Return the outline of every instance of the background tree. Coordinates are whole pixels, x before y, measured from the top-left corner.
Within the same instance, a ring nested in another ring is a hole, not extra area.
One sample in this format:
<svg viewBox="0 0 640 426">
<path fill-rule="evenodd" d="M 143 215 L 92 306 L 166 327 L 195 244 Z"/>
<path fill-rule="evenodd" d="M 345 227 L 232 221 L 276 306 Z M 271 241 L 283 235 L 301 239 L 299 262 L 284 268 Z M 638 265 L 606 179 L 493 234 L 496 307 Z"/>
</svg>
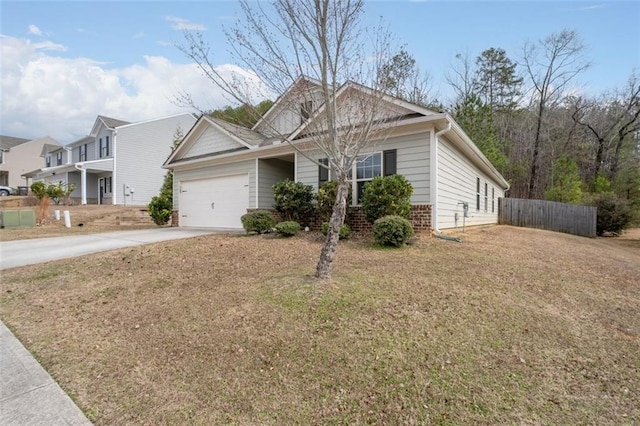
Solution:
<svg viewBox="0 0 640 426">
<path fill-rule="evenodd" d="M 498 131 L 494 121 L 494 116 L 489 106 L 482 101 L 479 96 L 475 94 L 471 94 L 465 99 L 463 103 L 456 104 L 453 111 L 453 116 L 457 123 L 461 126 L 482 152 L 501 173 L 505 173 L 507 166 L 507 156 L 498 135 Z"/>
<path fill-rule="evenodd" d="M 521 99 L 523 78 L 517 75 L 516 69 L 517 64 L 511 61 L 507 56 L 505 50 L 492 47 L 482 52 L 476 59 L 476 75 L 474 82 L 476 86 L 475 91 L 481 98 L 486 105 L 488 105 L 492 112 L 509 110 L 513 110 Z"/>
<path fill-rule="evenodd" d="M 430 74 L 420 70 L 414 57 L 406 51 L 404 46 L 398 53 L 392 56 L 388 62 L 382 64 L 378 76 L 378 82 L 381 90 L 391 95 L 405 100 L 409 102 L 429 108 L 440 109 L 437 98 L 433 93 Z"/>
<path fill-rule="evenodd" d="M 371 141 L 383 139 L 394 123 L 384 107 L 383 92 L 349 91 L 349 102 L 339 102 L 337 95 L 343 83 L 349 81 L 369 84 L 374 89 L 380 89 L 377 71 L 391 59 L 387 31 L 369 32 L 360 24 L 365 5 L 362 0 L 278 0 L 268 3 L 252 2 L 241 0 L 240 5 L 243 17 L 226 33 L 235 60 L 250 72 L 230 77 L 214 66 L 209 46 L 200 33 L 185 33 L 187 45 L 181 47 L 182 51 L 197 64 L 203 73 L 230 98 L 242 105 L 253 105 L 256 95 L 265 100 L 279 94 L 279 103 L 283 108 L 299 115 L 301 105 L 313 105 L 306 122 L 308 133 L 315 136 L 309 142 L 314 147 L 313 151 L 302 150 L 263 116 L 261 123 L 268 135 L 289 143 L 302 155 L 319 165 L 330 168 L 338 187 L 328 234 L 323 244 L 315 275 L 321 278 L 329 277 L 338 242 L 340 228 L 344 222 L 349 185 L 348 172 L 363 149 L 371 146 Z M 319 82 L 319 88 L 300 79 L 301 74 Z M 320 164 L 318 158 L 328 158 L 328 165 Z M 289 87 L 295 87 L 295 93 L 289 92 L 282 96 Z M 253 114 L 260 115 L 253 107 Z"/>
<path fill-rule="evenodd" d="M 523 60 L 523 65 L 529 78 L 529 82 L 533 86 L 532 101 L 535 111 L 535 127 L 531 157 L 531 163 L 529 176 L 528 197 L 531 198 L 536 195 L 541 143 L 545 135 L 544 121 L 547 114 L 547 110 L 559 104 L 567 95 L 568 86 L 575 78 L 589 67 L 589 63 L 584 59 L 584 46 L 576 31 L 564 30 L 559 33 L 555 33 L 534 44 L 527 43 L 524 47 Z"/>
<path fill-rule="evenodd" d="M 173 209 L 173 172 L 168 170 L 164 178 L 163 183 L 160 189 L 159 195 L 153 197 L 148 205 L 148 212 L 155 224 L 162 226 L 166 224 L 171 220 L 171 216 Z M 184 138 L 182 129 L 179 125 L 174 132 L 172 147 L 174 151 Z"/>
<path fill-rule="evenodd" d="M 560 157 L 556 162 L 553 169 L 552 180 L 552 187 L 546 191 L 545 196 L 547 200 L 573 204 L 578 204 L 582 201 L 583 195 L 581 178 L 576 163 L 568 157 Z"/>
<path fill-rule="evenodd" d="M 270 100 L 265 100 L 253 106 L 246 104 L 241 105 L 237 107 L 227 106 L 222 109 L 213 110 L 209 114 L 211 117 L 220 119 L 231 123 L 249 128 L 252 128 L 260 118 L 263 115 L 270 109 L 274 102 Z"/>
</svg>

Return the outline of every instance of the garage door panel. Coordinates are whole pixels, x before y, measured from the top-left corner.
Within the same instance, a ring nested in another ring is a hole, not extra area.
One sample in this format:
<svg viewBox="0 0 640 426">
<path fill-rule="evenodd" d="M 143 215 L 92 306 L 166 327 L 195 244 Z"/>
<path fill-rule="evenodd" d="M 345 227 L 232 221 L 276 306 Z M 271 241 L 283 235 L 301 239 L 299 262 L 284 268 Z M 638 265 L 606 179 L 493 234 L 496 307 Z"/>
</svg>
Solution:
<svg viewBox="0 0 640 426">
<path fill-rule="evenodd" d="M 240 217 L 247 212 L 249 197 L 249 175 L 234 175 L 229 176 L 182 182 L 180 190 L 180 226 L 212 227 L 221 228 L 242 228 Z"/>
</svg>

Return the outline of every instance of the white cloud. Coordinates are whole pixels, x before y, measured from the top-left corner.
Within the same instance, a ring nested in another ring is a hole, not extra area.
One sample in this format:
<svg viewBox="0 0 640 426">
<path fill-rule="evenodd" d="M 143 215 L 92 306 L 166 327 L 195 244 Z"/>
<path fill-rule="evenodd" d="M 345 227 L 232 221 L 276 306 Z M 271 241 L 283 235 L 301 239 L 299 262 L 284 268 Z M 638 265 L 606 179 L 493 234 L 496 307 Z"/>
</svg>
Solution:
<svg viewBox="0 0 640 426">
<path fill-rule="evenodd" d="M 171 28 L 174 30 L 178 30 L 182 31 L 184 30 L 205 31 L 206 27 L 202 24 L 191 22 L 184 18 L 168 16 L 164 19 L 172 23 Z"/>
<path fill-rule="evenodd" d="M 195 103 L 203 110 L 218 108 L 231 104 L 209 80 L 205 78 L 195 64 L 176 64 L 166 58 L 157 56 L 146 56 L 144 64 L 117 69 L 108 68 L 105 64 L 86 58 L 64 58 L 48 54 L 51 45 L 32 43 L 28 40 L 0 35 L 2 60 L 0 87 L 2 99 L 0 106 L 0 134 L 29 138 L 34 138 L 49 135 L 63 144 L 76 140 L 89 132 L 98 114 L 132 122 L 151 119 L 191 110 L 175 104 L 179 93 L 191 93 Z M 223 65 L 217 68 L 224 75 L 239 75 L 245 80 L 257 85 L 257 78 L 247 71 L 232 65 Z"/>
<path fill-rule="evenodd" d="M 44 42 L 34 43 L 33 46 L 35 50 L 52 51 L 66 51 L 67 47 L 63 45 L 51 42 L 52 41 L 42 41 Z"/>
<path fill-rule="evenodd" d="M 35 25 L 32 24 L 28 26 L 28 32 L 29 34 L 38 35 L 38 36 L 42 35 L 42 31 Z"/>
<path fill-rule="evenodd" d="M 147 35 L 143 32 L 137 32 L 139 33 L 135 33 L 132 37 L 134 39 L 138 39 L 143 38 Z"/>
</svg>

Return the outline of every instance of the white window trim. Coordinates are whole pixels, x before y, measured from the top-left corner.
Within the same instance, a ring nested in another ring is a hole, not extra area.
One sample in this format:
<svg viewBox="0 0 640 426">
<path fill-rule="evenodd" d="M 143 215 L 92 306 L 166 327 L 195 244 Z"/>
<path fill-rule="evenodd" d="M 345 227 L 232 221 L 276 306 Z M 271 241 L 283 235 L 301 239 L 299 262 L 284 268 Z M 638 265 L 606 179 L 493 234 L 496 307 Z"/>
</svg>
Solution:
<svg viewBox="0 0 640 426">
<path fill-rule="evenodd" d="M 370 153 L 357 155 L 355 161 L 353 161 L 351 169 L 351 174 L 352 178 L 350 179 L 351 183 L 352 191 L 352 205 L 357 206 L 362 205 L 358 201 L 358 191 L 357 193 L 358 182 L 365 182 L 373 180 L 373 178 L 363 179 L 357 179 L 357 166 L 360 161 L 359 158 L 364 158 L 376 155 L 380 155 L 380 174 L 377 176 L 384 176 L 384 158 L 383 151 L 376 151 Z"/>
</svg>

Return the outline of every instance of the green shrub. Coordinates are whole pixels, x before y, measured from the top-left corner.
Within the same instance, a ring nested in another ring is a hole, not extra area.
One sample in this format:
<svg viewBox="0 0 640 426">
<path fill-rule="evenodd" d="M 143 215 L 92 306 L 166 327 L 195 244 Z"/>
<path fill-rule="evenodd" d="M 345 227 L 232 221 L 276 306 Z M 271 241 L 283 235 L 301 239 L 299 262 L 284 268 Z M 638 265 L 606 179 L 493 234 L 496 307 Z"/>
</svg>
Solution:
<svg viewBox="0 0 640 426">
<path fill-rule="evenodd" d="M 256 232 L 260 234 L 270 232 L 275 225 L 275 221 L 273 217 L 270 212 L 264 211 L 257 211 L 244 214 L 241 219 L 244 229 L 248 232 Z"/>
<path fill-rule="evenodd" d="M 32 193 L 39 199 L 41 199 L 46 195 L 47 195 L 45 182 L 39 181 L 33 183 L 30 188 Z"/>
<path fill-rule="evenodd" d="M 316 197 L 318 214 L 322 220 L 329 220 L 332 214 L 335 201 L 337 194 L 337 181 L 326 181 L 320 185 Z M 352 203 L 352 192 L 350 186 L 347 198 L 347 211 Z"/>
<path fill-rule="evenodd" d="M 154 196 L 151 201 L 148 205 L 148 212 L 152 219 L 154 223 L 160 226 L 165 225 L 169 222 L 171 218 L 172 208 L 172 199 L 164 195 L 160 195 L 158 196 Z"/>
<path fill-rule="evenodd" d="M 294 221 L 286 221 L 276 224 L 275 227 L 276 231 L 278 235 L 285 237 L 291 237 L 297 235 L 301 230 L 300 224 Z"/>
<path fill-rule="evenodd" d="M 347 224 L 343 224 L 340 229 L 339 232 L 339 239 L 347 239 L 351 236 L 350 235 L 351 232 L 349 227 Z M 329 227 L 329 223 L 327 222 L 323 222 L 321 226 L 321 230 L 322 234 L 326 236 L 328 233 Z"/>
<path fill-rule="evenodd" d="M 284 221 L 295 221 L 301 223 L 306 223 L 308 217 L 313 213 L 314 209 L 313 201 L 314 201 L 313 187 L 300 182 L 296 182 L 286 179 L 275 184 L 273 187 L 275 201 L 274 208 L 280 215 Z"/>
<path fill-rule="evenodd" d="M 68 205 L 70 195 L 75 189 L 75 184 L 67 184 L 62 182 L 47 185 L 43 182 L 39 181 L 32 184 L 30 188 L 32 193 L 41 200 L 46 196 L 53 200 L 54 204 L 58 205 L 61 201 Z"/>
<path fill-rule="evenodd" d="M 388 246 L 399 247 L 405 244 L 414 234 L 413 228 L 410 222 L 406 219 L 400 216 L 394 215 L 389 215 L 378 219 L 374 222 L 373 229 L 373 235 L 374 239 L 378 244 Z"/>
<path fill-rule="evenodd" d="M 598 236 L 602 236 L 606 232 L 613 232 L 618 233 L 630 226 L 633 220 L 633 212 L 626 200 L 621 199 L 611 192 L 596 194 L 591 201 L 590 204 L 597 207 L 597 221 L 596 232 Z"/>
<path fill-rule="evenodd" d="M 362 200 L 362 207 L 365 218 L 368 222 L 372 223 L 383 216 L 394 215 L 408 218 L 411 210 L 410 198 L 413 192 L 413 188 L 403 175 L 392 175 L 383 177 L 379 176 L 366 184 L 364 188 Z"/>
</svg>

